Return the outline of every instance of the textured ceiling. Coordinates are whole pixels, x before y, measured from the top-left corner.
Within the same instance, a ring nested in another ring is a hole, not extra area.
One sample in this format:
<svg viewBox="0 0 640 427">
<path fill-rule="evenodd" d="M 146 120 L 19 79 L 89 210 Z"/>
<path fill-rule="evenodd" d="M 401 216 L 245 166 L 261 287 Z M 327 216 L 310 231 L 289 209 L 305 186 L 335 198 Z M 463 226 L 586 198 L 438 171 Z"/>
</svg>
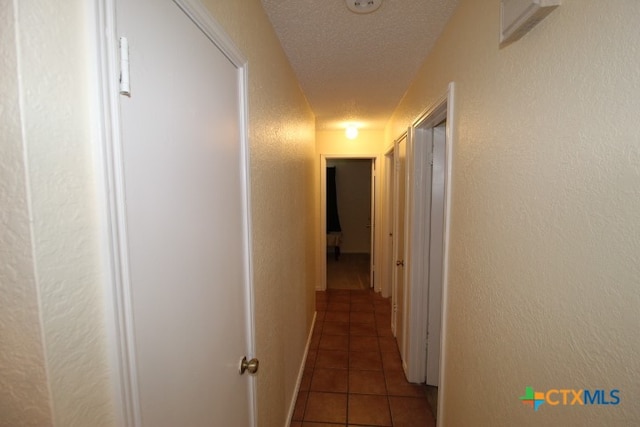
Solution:
<svg viewBox="0 0 640 427">
<path fill-rule="evenodd" d="M 374 129 L 383 128 L 454 10 L 458 0 L 384 0 L 378 10 L 369 14 L 355 14 L 348 9 L 344 0 L 261 0 L 316 116 L 318 129 L 335 129 L 343 127 L 346 121 L 360 123 L 360 127 Z"/>
</svg>

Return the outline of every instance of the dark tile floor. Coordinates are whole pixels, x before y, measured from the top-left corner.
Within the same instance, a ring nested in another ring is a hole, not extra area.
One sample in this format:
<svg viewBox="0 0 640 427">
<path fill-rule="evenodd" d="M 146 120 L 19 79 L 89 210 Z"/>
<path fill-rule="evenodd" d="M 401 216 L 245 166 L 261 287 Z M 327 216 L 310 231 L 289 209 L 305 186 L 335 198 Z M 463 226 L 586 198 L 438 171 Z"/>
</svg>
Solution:
<svg viewBox="0 0 640 427">
<path fill-rule="evenodd" d="M 402 427 L 435 427 L 435 421 L 427 399 L 427 387 L 407 383 L 403 372 L 397 344 L 390 327 L 390 301 L 368 290 L 329 290 L 325 292 L 318 292 L 316 297 L 317 319 L 292 420 L 291 427 L 379 426 Z"/>
</svg>

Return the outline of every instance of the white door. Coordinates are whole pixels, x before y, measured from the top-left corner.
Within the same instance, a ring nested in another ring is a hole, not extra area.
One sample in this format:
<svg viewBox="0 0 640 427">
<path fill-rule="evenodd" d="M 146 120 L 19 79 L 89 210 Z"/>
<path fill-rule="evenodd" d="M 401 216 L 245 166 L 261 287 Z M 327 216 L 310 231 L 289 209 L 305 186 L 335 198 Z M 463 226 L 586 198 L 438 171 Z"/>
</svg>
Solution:
<svg viewBox="0 0 640 427">
<path fill-rule="evenodd" d="M 439 379 L 439 368 L 441 329 L 442 305 L 443 272 L 444 228 L 445 178 L 446 122 L 444 122 L 433 128 L 433 158 L 430 191 L 431 189 L 431 203 L 429 233 L 430 239 L 428 278 L 428 306 L 426 384 L 437 386 Z"/>
<path fill-rule="evenodd" d="M 249 375 L 239 375 L 239 362 L 251 349 L 251 323 L 249 315 L 248 222 L 246 199 L 246 165 L 242 124 L 241 73 L 184 12 L 171 0 L 117 0 L 117 33 L 129 39 L 131 96 L 120 98 L 127 237 L 140 416 L 144 427 L 201 426 L 252 426 L 253 385 Z"/>
<path fill-rule="evenodd" d="M 383 201 L 382 208 L 384 211 L 382 218 L 382 233 L 383 237 L 381 247 L 382 251 L 382 261 L 381 268 L 382 279 L 380 280 L 382 296 L 387 297 L 394 296 L 395 292 L 393 282 L 395 268 L 393 239 L 394 223 L 394 181 L 395 169 L 394 150 L 393 148 L 385 154 L 384 161 L 384 178 L 382 192 L 383 195 L 382 200 Z M 391 315 L 391 325 L 392 331 L 395 331 L 395 318 Z"/>
<path fill-rule="evenodd" d="M 371 200 L 370 207 L 370 216 L 368 225 L 370 228 L 370 284 L 368 285 L 373 289 L 376 282 L 375 275 L 375 269 L 376 247 L 375 243 L 376 223 L 375 219 L 376 201 L 376 159 L 371 159 L 371 178 L 370 193 L 371 191 L 370 200 Z"/>
<path fill-rule="evenodd" d="M 397 143 L 396 152 L 396 171 L 395 182 L 396 190 L 394 193 L 394 205 L 395 209 L 394 216 L 394 256 L 395 260 L 394 281 L 395 289 L 393 305 L 395 322 L 395 333 L 399 348 L 402 360 L 405 360 L 405 308 L 404 304 L 405 296 L 405 216 L 406 190 L 406 164 L 407 140 L 405 136 Z"/>
</svg>

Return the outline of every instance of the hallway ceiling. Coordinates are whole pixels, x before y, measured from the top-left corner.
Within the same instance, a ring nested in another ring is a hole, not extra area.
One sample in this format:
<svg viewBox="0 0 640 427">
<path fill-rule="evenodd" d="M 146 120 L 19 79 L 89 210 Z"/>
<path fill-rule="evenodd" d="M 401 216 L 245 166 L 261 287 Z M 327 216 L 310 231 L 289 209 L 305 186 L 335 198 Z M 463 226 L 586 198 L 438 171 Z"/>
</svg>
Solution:
<svg viewBox="0 0 640 427">
<path fill-rule="evenodd" d="M 453 12 L 458 0 L 383 0 L 380 8 L 371 14 L 357 14 L 350 11 L 344 0 L 261 0 L 264 8 L 271 21 L 315 115 L 317 129 L 343 129 L 347 121 L 357 123 L 363 129 L 382 129 L 405 92 Z"/>
</svg>

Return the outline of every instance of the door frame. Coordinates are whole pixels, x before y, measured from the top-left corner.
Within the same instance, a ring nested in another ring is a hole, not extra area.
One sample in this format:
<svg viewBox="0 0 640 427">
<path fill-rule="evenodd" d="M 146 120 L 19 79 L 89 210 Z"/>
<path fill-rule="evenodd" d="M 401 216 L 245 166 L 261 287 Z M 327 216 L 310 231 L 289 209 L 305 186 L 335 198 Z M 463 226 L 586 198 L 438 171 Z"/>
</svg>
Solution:
<svg viewBox="0 0 640 427">
<path fill-rule="evenodd" d="M 393 288 L 393 268 L 394 270 L 393 251 L 394 192 L 395 172 L 395 144 L 391 144 L 382 158 L 384 163 L 382 169 L 383 181 L 380 183 L 381 187 L 381 208 L 382 210 L 380 232 L 381 238 L 380 247 L 381 257 L 379 277 L 381 278 L 381 293 L 383 297 L 387 298 L 392 296 Z M 392 329 L 395 334 L 395 320 L 392 319 Z"/>
<path fill-rule="evenodd" d="M 401 357 L 402 367 L 406 375 L 407 367 L 407 359 L 406 355 L 408 332 L 410 328 L 407 308 L 410 265 L 409 258 L 411 241 L 410 214 L 410 197 L 413 186 L 410 178 L 412 173 L 411 160 L 413 156 L 413 146 L 409 127 L 409 130 L 396 139 L 393 144 L 392 197 L 390 201 L 391 205 L 392 224 L 391 225 L 393 237 L 391 243 L 391 274 L 392 286 L 391 295 L 392 311 L 391 315 L 392 331 L 396 338 Z M 400 210 L 401 205 L 403 209 L 403 243 L 402 248 L 403 260 L 399 260 L 400 247 L 398 240 L 400 234 L 399 230 Z M 399 146 L 403 140 L 405 144 L 405 173 L 401 175 L 399 170 L 400 150 Z M 402 300 L 399 300 L 398 261 L 403 261 L 402 288 Z M 400 186 L 404 182 L 404 199 L 400 200 Z M 400 306 L 401 326 L 400 331 L 398 325 L 399 313 L 398 306 Z"/>
<path fill-rule="evenodd" d="M 96 165 L 101 192 L 97 196 L 101 208 L 99 214 L 103 232 L 101 236 L 105 273 L 104 282 L 105 320 L 107 331 L 107 354 L 110 367 L 115 423 L 127 427 L 141 427 L 140 404 L 138 391 L 131 287 L 129 271 L 121 130 L 119 103 L 119 42 L 116 23 L 116 0 L 91 0 L 88 12 L 91 16 L 91 26 L 88 30 L 93 48 L 91 62 L 92 70 L 96 76 L 92 94 L 92 118 L 95 125 L 93 137 L 96 142 Z M 198 0 L 172 0 L 228 59 L 236 68 L 239 74 L 240 98 L 240 140 L 242 156 L 243 216 L 245 235 L 245 264 L 243 268 L 246 280 L 245 305 L 247 309 L 247 350 L 249 355 L 255 354 L 255 334 L 253 277 L 251 256 L 250 179 L 248 133 L 248 61 L 208 10 Z M 251 427 L 257 425 L 256 378 L 247 377 L 249 393 L 249 418 Z"/>
<path fill-rule="evenodd" d="M 316 288 L 317 291 L 327 291 L 327 276 L 326 249 L 327 245 L 326 232 L 326 171 L 328 159 L 357 160 L 370 160 L 376 164 L 376 174 L 378 174 L 379 166 L 381 161 L 378 154 L 360 154 L 356 155 L 340 154 L 320 154 L 320 221 L 318 245 L 318 262 L 320 277 L 320 282 Z M 371 224 L 377 224 L 379 218 L 379 184 L 375 190 L 375 197 L 377 200 L 372 199 L 371 203 L 375 208 L 375 214 Z M 371 273 L 370 278 L 371 281 L 370 286 L 376 292 L 380 292 L 380 280 L 375 280 L 375 275 Z M 374 229 L 375 239 L 371 241 L 371 250 L 375 245 L 379 247 L 378 230 Z M 379 259 L 374 261 L 373 256 L 380 258 L 378 253 L 374 254 L 372 251 L 372 261 L 375 265 L 379 265 Z"/>
<path fill-rule="evenodd" d="M 445 180 L 446 118 L 445 121 L 435 125 L 431 123 L 425 128 L 416 128 L 417 138 L 424 138 L 428 157 L 424 163 L 431 172 L 424 175 L 423 180 L 426 188 L 431 188 L 430 204 L 423 216 L 425 234 L 429 236 L 429 246 L 426 250 L 428 254 L 423 265 L 428 266 L 428 286 L 425 293 L 427 312 L 426 338 L 427 342 L 425 369 L 425 382 L 429 385 L 439 385 L 439 370 L 442 300 L 442 272 L 444 244 L 444 236 Z M 432 151 L 427 145 L 431 145 Z"/>
<path fill-rule="evenodd" d="M 411 382 L 424 382 L 425 376 L 428 304 L 428 269 L 423 265 L 429 254 L 429 233 L 425 232 L 427 225 L 418 223 L 424 219 L 430 206 L 431 189 L 426 189 L 423 181 L 424 158 L 427 151 L 425 145 L 429 139 L 422 130 L 434 128 L 446 119 L 445 135 L 444 210 L 443 239 L 441 320 L 438 399 L 438 413 L 442 414 L 445 392 L 446 338 L 448 310 L 449 253 L 451 221 L 452 176 L 453 146 L 456 139 L 454 123 L 456 119 L 455 100 L 455 84 L 450 82 L 446 92 L 439 100 L 416 119 L 411 128 L 414 152 L 418 153 L 412 161 L 414 168 L 412 201 L 412 231 L 419 230 L 423 231 L 412 233 L 413 243 L 410 247 L 410 260 L 409 264 L 411 283 L 409 287 L 410 297 L 409 318 L 408 322 L 410 326 L 409 335 L 408 367 L 407 376 Z M 441 417 L 437 417 L 440 426 Z"/>
</svg>

